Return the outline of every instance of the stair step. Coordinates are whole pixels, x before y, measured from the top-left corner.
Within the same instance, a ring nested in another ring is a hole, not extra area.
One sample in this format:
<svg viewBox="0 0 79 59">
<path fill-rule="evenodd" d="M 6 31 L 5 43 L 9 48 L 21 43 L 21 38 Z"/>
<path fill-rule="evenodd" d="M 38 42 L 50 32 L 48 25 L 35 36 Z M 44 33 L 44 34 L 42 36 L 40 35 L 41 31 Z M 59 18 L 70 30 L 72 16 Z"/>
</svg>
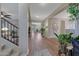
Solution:
<svg viewBox="0 0 79 59">
<path fill-rule="evenodd" d="M 4 49 L 5 45 L 4 44 L 0 44 L 0 51 Z"/>
<path fill-rule="evenodd" d="M 0 51 L 0 56 L 9 56 L 11 54 L 12 50 L 12 48 L 7 48 L 9 49 L 5 49 L 2 51 Z"/>
<path fill-rule="evenodd" d="M 17 47 L 13 47 L 13 51 L 11 55 L 12 56 L 19 56 L 20 54 L 20 49 Z"/>
<path fill-rule="evenodd" d="M 1 43 L 0 44 L 0 56 L 19 56 L 20 54 L 20 48 L 16 46 L 17 47 L 13 47 L 9 48 L 11 47 L 6 47 L 6 45 Z"/>
<path fill-rule="evenodd" d="M 12 53 L 11 56 L 19 56 L 21 54 L 18 52 L 16 53 Z"/>
</svg>

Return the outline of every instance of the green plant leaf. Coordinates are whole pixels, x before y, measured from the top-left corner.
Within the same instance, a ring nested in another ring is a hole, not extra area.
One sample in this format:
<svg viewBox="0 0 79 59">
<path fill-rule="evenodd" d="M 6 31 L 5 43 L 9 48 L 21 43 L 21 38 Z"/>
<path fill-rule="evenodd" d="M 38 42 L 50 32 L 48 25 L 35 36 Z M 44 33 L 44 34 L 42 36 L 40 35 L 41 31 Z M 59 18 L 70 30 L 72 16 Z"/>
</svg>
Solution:
<svg viewBox="0 0 79 59">
<path fill-rule="evenodd" d="M 60 43 L 62 43 L 66 44 L 70 43 L 72 39 L 72 35 L 73 33 L 61 34 L 57 35 L 55 32 L 55 35 L 58 39 Z"/>
<path fill-rule="evenodd" d="M 78 5 L 77 3 L 72 3 L 74 4 L 70 4 L 67 10 L 67 12 L 71 15 L 69 16 L 71 20 L 76 20 L 76 18 L 79 14 L 79 10 Z"/>
</svg>

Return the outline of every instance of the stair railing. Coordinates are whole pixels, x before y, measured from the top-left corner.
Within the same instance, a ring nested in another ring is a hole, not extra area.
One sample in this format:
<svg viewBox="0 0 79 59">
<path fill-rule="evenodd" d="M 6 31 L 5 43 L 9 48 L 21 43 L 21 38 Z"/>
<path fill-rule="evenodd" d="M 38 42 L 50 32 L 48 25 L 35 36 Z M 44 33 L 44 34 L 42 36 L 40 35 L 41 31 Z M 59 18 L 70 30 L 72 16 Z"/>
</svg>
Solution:
<svg viewBox="0 0 79 59">
<path fill-rule="evenodd" d="M 12 43 L 18 46 L 19 44 L 18 45 L 19 41 L 18 30 L 19 28 L 7 20 L 3 18 L 1 18 L 1 37 L 5 39 L 6 40 L 7 40 Z"/>
</svg>

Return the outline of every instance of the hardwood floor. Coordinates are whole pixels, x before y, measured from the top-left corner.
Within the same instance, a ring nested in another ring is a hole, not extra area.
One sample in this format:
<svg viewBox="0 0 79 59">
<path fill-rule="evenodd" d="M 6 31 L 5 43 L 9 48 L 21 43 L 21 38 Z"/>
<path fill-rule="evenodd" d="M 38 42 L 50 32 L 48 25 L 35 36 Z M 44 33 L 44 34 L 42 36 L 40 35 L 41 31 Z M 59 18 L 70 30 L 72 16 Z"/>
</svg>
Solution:
<svg viewBox="0 0 79 59">
<path fill-rule="evenodd" d="M 56 56 L 58 56 L 59 47 L 59 43 L 56 39 L 52 38 L 48 39 L 50 38 L 45 38 L 44 41 L 45 44 L 51 54 L 51 55 Z"/>
<path fill-rule="evenodd" d="M 31 44 L 29 44 L 30 48 L 30 51 L 29 56 L 31 56 L 37 51 L 41 51 L 47 49 L 48 49 L 49 53 L 53 56 L 57 56 L 58 55 L 58 51 L 59 47 L 58 49 L 59 44 L 57 40 L 55 39 L 42 38 L 40 33 L 32 33 L 32 37 L 29 43 Z"/>
<path fill-rule="evenodd" d="M 32 33 L 32 54 L 33 56 L 36 52 L 40 53 L 38 52 L 41 51 L 47 48 L 46 47 L 44 44 L 43 38 L 42 38 L 40 33 Z"/>
</svg>

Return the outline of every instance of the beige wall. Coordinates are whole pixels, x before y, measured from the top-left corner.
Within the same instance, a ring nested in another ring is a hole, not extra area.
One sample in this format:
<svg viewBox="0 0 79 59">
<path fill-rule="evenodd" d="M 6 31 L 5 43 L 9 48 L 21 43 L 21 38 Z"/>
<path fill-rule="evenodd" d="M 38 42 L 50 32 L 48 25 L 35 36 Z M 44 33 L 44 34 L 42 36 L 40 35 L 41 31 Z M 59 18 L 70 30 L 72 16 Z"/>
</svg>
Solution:
<svg viewBox="0 0 79 59">
<path fill-rule="evenodd" d="M 53 33 L 54 33 L 54 32 L 58 34 L 63 33 L 67 32 L 66 31 L 66 29 L 75 29 L 75 22 L 68 21 L 70 20 L 66 18 L 50 18 L 52 19 L 48 19 L 48 37 L 55 37 Z"/>
<path fill-rule="evenodd" d="M 61 20 L 63 21 L 60 21 L 60 33 L 64 33 L 65 31 L 65 21 Z"/>
<path fill-rule="evenodd" d="M 48 21 L 48 30 L 46 34 L 47 37 L 51 38 L 55 38 L 54 32 L 55 33 L 59 34 L 60 33 L 64 33 L 65 31 L 65 21 L 61 19 L 55 18 L 49 18 Z M 44 22 L 43 21 L 43 23 L 44 23 Z"/>
<path fill-rule="evenodd" d="M 59 27 L 60 24 L 58 20 L 54 18 L 50 18 L 52 19 L 48 19 L 48 37 L 50 38 L 54 38 L 55 37 L 54 33 L 59 33 L 59 31 L 60 25 Z"/>
</svg>

